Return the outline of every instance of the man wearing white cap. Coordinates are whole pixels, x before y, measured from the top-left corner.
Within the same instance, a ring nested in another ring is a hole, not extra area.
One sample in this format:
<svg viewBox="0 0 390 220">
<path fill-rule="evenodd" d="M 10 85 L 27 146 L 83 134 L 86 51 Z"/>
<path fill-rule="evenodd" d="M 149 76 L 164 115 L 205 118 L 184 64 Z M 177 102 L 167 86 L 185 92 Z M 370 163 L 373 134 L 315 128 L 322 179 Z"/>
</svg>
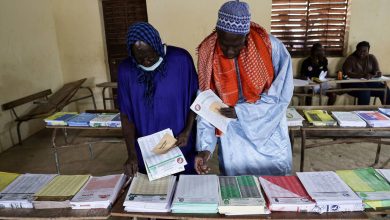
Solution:
<svg viewBox="0 0 390 220">
<path fill-rule="evenodd" d="M 264 28 L 250 21 L 249 7 L 247 3 L 236 1 L 229 1 L 222 5 L 218 14 L 218 19 L 215 31 L 205 38 L 198 48 L 198 66 L 199 86 L 201 91 L 212 89 L 229 108 L 220 108 L 220 113 L 226 117 L 238 119 L 230 123 L 226 133 L 222 133 L 201 117 L 197 121 L 197 146 L 198 155 L 195 160 L 195 168 L 199 174 L 207 173 L 209 169 L 207 163 L 218 141 L 219 149 L 219 160 L 221 175 L 286 175 L 291 173 L 292 165 L 292 156 L 286 117 L 286 110 L 293 95 L 293 78 L 291 60 L 289 53 L 280 41 L 266 32 Z"/>
</svg>

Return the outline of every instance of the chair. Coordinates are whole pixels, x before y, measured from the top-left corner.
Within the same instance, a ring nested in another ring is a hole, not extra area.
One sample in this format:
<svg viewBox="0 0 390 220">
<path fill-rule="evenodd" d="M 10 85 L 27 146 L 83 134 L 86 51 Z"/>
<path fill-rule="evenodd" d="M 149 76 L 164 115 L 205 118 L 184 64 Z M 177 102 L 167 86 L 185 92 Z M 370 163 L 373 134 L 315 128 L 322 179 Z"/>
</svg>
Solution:
<svg viewBox="0 0 390 220">
<path fill-rule="evenodd" d="M 15 120 L 17 123 L 17 127 L 18 143 L 21 144 L 22 142 L 20 130 L 21 123 L 34 119 L 43 118 L 50 116 L 56 112 L 60 111 L 66 106 L 71 103 L 83 99 L 92 98 L 95 110 L 96 109 L 96 105 L 92 90 L 88 87 L 82 87 L 82 85 L 86 80 L 86 78 L 72 82 L 66 84 L 56 92 L 52 94 L 52 92 L 50 89 L 39 92 L 16 100 L 3 104 L 2 107 L 3 111 L 7 110 L 11 110 L 16 119 Z M 37 105 L 26 113 L 22 115 L 17 115 L 15 108 L 21 105 L 32 102 Z M 90 94 L 85 96 L 74 99 L 72 99 L 77 92 L 80 88 L 88 90 Z M 36 102 L 35 100 L 45 98 L 44 100 Z M 47 96 L 52 95 L 49 97 Z"/>
</svg>

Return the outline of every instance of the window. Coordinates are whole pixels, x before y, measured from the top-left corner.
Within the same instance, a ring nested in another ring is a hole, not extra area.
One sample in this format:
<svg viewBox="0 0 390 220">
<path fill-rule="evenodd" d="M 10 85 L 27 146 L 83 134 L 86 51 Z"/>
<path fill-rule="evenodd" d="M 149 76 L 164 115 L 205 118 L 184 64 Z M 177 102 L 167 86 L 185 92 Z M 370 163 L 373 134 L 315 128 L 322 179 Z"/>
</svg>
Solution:
<svg viewBox="0 0 390 220">
<path fill-rule="evenodd" d="M 272 0 L 271 33 L 283 42 L 290 53 L 292 57 L 300 57 L 310 55 L 310 47 L 315 43 L 320 43 L 324 46 L 327 56 L 343 56 L 346 37 L 348 6 L 348 0 Z"/>
</svg>

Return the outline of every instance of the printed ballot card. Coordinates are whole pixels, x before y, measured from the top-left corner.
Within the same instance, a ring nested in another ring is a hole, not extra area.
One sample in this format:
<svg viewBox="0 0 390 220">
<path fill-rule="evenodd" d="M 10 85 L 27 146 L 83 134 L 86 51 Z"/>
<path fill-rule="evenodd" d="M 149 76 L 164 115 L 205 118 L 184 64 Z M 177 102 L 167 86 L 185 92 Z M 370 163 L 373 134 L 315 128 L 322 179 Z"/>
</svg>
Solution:
<svg viewBox="0 0 390 220">
<path fill-rule="evenodd" d="M 231 119 L 226 117 L 221 114 L 219 110 L 224 107 L 229 107 L 223 103 L 221 99 L 211 90 L 207 90 L 198 94 L 198 95 L 194 102 L 191 106 L 190 109 L 203 118 L 215 127 L 224 133 L 226 133 L 228 125 L 231 121 L 235 121 L 235 119 Z"/>
</svg>

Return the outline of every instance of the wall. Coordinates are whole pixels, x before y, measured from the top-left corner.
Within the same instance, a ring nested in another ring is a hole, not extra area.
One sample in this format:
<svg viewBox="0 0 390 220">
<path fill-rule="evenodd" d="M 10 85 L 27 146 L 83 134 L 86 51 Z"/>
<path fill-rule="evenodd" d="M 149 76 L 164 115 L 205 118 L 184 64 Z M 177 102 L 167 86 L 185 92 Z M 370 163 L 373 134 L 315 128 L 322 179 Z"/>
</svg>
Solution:
<svg viewBox="0 0 390 220">
<path fill-rule="evenodd" d="M 64 83 L 77 80 L 83 78 L 88 78 L 87 83 L 83 84 L 92 87 L 98 107 L 102 108 L 101 88 L 95 88 L 95 84 L 107 81 L 109 77 L 106 64 L 104 33 L 102 19 L 100 13 L 99 0 L 54 0 L 52 10 L 55 23 L 59 51 Z M 91 99 L 86 99 L 77 102 L 76 111 L 82 111 L 91 107 Z"/>
<path fill-rule="evenodd" d="M 197 46 L 205 37 L 211 33 L 215 26 L 217 19 L 217 14 L 220 7 L 225 1 L 225 0 L 171 0 L 147 0 L 148 21 L 159 31 L 162 38 L 165 43 L 185 48 L 195 57 Z M 250 5 L 252 14 L 252 20 L 260 24 L 269 31 L 270 26 L 271 8 L 272 0 L 249 0 L 247 1 Z"/>
<path fill-rule="evenodd" d="M 31 0 L 1 0 L 0 5 L 0 104 L 1 104 L 50 88 L 54 91 L 59 88 L 62 83 L 63 79 L 57 44 L 55 25 L 53 19 L 49 0 L 29 1 Z M 13 145 L 12 141 L 17 142 L 16 130 L 11 116 L 10 111 L 0 111 L 0 152 Z M 29 123 L 22 124 L 22 134 L 24 138 L 29 135 L 39 130 L 43 127 L 43 123 L 39 120 L 34 120 Z M 20 113 L 31 107 L 31 105 L 25 105 L 18 109 Z"/>
<path fill-rule="evenodd" d="M 215 26 L 218 10 L 225 0 L 216 0 L 212 1 L 206 0 L 199 0 L 195 1 L 187 0 L 166 0 L 162 1 L 156 0 L 147 0 L 147 6 L 149 22 L 159 30 L 162 37 L 165 42 L 185 48 L 191 53 L 196 61 L 195 50 L 196 46 L 208 35 Z M 385 62 L 386 53 L 390 48 L 390 44 L 387 40 L 390 36 L 390 30 L 385 23 L 390 19 L 390 14 L 386 11 L 390 6 L 390 1 L 386 0 L 351 0 L 351 16 L 349 37 L 348 40 L 349 46 L 347 54 L 353 52 L 355 46 L 359 41 L 366 40 L 370 42 L 372 46 L 371 51 L 379 60 L 382 72 L 390 74 L 390 63 Z M 268 30 L 270 30 L 270 26 L 271 8 L 272 0 L 248 0 L 251 10 L 252 16 L 252 20 L 260 24 Z M 341 67 L 345 57 L 337 57 L 335 58 L 329 58 L 329 69 L 334 70 L 334 72 Z M 293 58 L 294 73 L 297 75 L 302 58 Z"/>
<path fill-rule="evenodd" d="M 104 36 L 99 0 L 0 0 L 0 7 L 0 100 L 1 104 L 50 88 L 55 92 L 65 83 L 83 78 L 89 78 L 85 84 L 93 88 L 98 107 L 102 108 L 101 89 L 94 88 L 95 83 L 106 82 L 109 78 L 106 63 Z M 0 111 L 0 153 L 17 142 L 16 129 L 10 111 Z M 43 121 L 39 119 L 22 124 L 22 139 L 27 137 L 43 128 Z M 92 108 L 91 99 L 79 101 L 71 105 L 66 109 L 74 111 L 81 111 Z M 18 112 L 23 113 L 34 105 L 30 103 L 17 108 Z"/>
</svg>

